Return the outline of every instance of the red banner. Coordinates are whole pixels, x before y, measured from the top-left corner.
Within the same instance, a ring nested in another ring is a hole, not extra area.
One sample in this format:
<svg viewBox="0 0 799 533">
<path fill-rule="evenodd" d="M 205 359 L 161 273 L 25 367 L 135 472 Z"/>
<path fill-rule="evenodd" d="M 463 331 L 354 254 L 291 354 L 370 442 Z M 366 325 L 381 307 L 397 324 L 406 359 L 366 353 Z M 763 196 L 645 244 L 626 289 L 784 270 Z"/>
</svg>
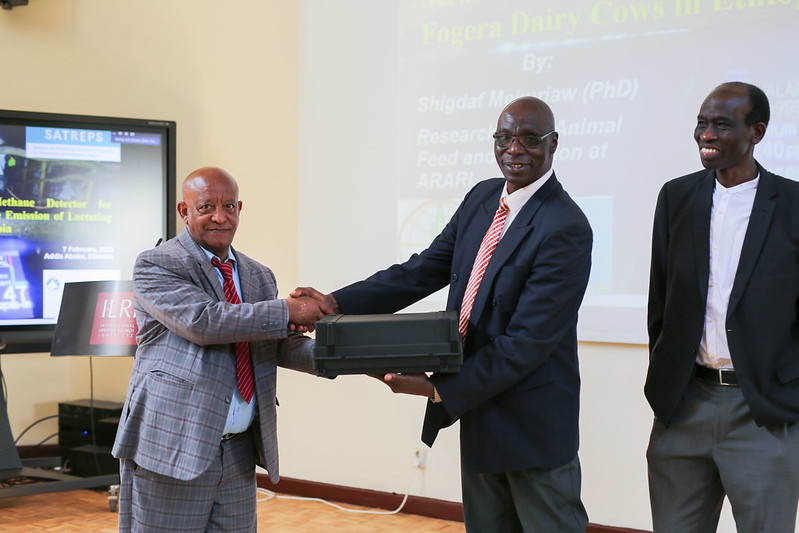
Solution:
<svg viewBox="0 0 799 533">
<path fill-rule="evenodd" d="M 100 292 L 98 295 L 90 341 L 91 345 L 136 345 L 137 326 L 133 306 L 133 292 Z"/>
</svg>

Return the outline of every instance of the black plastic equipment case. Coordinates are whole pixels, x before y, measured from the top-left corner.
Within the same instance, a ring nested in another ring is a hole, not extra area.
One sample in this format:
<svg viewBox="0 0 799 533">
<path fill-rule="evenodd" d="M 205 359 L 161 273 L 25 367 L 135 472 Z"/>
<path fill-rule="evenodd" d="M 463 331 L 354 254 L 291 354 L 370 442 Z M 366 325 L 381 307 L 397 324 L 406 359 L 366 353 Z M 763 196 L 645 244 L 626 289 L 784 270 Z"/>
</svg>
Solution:
<svg viewBox="0 0 799 533">
<path fill-rule="evenodd" d="M 458 330 L 458 317 L 456 311 L 438 311 L 440 312 L 361 315 L 329 315 L 316 323 L 316 342 L 314 352 L 314 368 L 319 376 L 332 377 L 342 374 L 369 374 L 437 372 L 456 372 L 460 370 L 463 360 L 461 340 Z"/>
</svg>

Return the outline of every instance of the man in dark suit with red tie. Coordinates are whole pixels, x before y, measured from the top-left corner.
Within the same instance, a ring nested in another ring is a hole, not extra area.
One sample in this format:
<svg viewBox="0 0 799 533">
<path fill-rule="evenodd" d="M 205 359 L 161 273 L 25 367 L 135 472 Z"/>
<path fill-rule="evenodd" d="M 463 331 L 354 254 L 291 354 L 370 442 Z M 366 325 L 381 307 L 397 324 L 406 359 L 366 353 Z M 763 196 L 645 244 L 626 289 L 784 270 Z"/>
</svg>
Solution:
<svg viewBox="0 0 799 533">
<path fill-rule="evenodd" d="M 656 533 L 715 532 L 725 494 L 729 499 L 738 532 L 794 533 L 799 495 L 799 248 L 799 183 L 768 172 L 754 158 L 754 148 L 764 137 L 770 116 L 767 96 L 753 84 L 723 83 L 709 94 L 700 108 L 694 133 L 704 170 L 665 183 L 658 198 L 654 222 L 648 319 L 650 360 L 645 392 L 655 415 L 647 456 L 654 529 Z"/>
<path fill-rule="evenodd" d="M 511 102 L 501 113 L 494 138 L 495 157 L 504 176 L 479 182 L 468 194 L 440 235 L 420 254 L 324 297 L 330 306 L 351 314 L 391 313 L 400 310 L 449 284 L 447 309 L 460 311 L 464 344 L 464 365 L 457 374 L 413 375 L 388 374 L 382 379 L 395 391 L 429 397 L 422 438 L 430 446 L 440 429 L 460 420 L 463 499 L 466 529 L 475 532 L 497 531 L 584 532 L 588 521 L 580 496 L 581 478 L 578 451 L 579 377 L 576 334 L 577 314 L 586 288 L 590 269 L 592 234 L 587 218 L 564 190 L 551 168 L 558 141 L 551 109 L 539 98 L 525 97 Z M 314 293 L 313 289 L 303 288 L 293 294 Z"/>
</svg>

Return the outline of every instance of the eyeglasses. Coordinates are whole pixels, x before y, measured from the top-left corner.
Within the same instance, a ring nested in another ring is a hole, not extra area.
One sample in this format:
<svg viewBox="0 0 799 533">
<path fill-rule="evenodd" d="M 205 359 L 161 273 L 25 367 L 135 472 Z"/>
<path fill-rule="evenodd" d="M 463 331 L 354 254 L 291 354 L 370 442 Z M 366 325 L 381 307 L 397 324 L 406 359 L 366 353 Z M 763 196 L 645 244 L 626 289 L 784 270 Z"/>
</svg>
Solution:
<svg viewBox="0 0 799 533">
<path fill-rule="evenodd" d="M 555 133 L 555 129 L 541 136 L 531 135 L 512 136 L 507 134 L 497 133 L 493 134 L 493 139 L 495 140 L 496 144 L 502 147 L 510 147 L 514 139 L 518 141 L 521 146 L 525 148 L 532 148 L 538 145 L 547 137 Z"/>
</svg>

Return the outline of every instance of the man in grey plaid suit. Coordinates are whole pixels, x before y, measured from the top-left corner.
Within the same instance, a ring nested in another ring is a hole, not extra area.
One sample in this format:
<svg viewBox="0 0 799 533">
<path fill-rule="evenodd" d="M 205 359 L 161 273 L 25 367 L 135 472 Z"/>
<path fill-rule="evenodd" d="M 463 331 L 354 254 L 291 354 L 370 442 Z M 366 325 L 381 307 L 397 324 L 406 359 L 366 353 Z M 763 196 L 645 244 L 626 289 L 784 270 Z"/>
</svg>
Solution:
<svg viewBox="0 0 799 533">
<path fill-rule="evenodd" d="M 182 184 L 183 199 L 176 208 L 187 227 L 175 238 L 138 256 L 134 269 L 134 305 L 138 324 L 137 353 L 112 455 L 120 459 L 120 531 L 256 531 L 256 464 L 266 468 L 273 483 L 279 479 L 276 431 L 276 381 L 277 365 L 311 373 L 313 340 L 289 329 L 289 322 L 302 331 L 312 331 L 316 321 L 330 311 L 307 297 L 279 299 L 273 271 L 231 248 L 242 206 L 235 180 L 221 168 L 205 167 L 191 173 Z M 237 386 L 235 344 L 248 342 L 254 377 L 254 394 L 248 402 Z M 230 260 L 240 304 L 227 303 L 221 270 L 211 265 L 214 257 L 219 261 Z"/>
</svg>

